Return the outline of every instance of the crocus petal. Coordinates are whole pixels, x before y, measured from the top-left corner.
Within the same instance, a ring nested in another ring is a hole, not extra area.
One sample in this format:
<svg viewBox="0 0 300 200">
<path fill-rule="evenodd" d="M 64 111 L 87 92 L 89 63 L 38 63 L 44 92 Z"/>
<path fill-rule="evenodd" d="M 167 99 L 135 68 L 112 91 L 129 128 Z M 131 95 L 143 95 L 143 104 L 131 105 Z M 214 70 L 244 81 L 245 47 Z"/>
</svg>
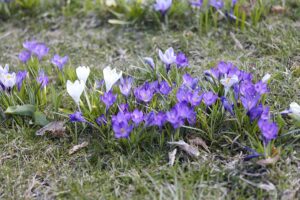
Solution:
<svg viewBox="0 0 300 200">
<path fill-rule="evenodd" d="M 265 75 L 264 76 L 262 79 L 262 82 L 265 83 L 271 78 L 271 75 L 268 73 Z"/>
<path fill-rule="evenodd" d="M 8 73 L 9 69 L 9 65 L 7 64 L 6 63 L 5 67 L 2 67 L 0 64 L 0 73 Z"/>
<path fill-rule="evenodd" d="M 153 70 L 155 68 L 155 64 L 153 59 L 150 57 L 144 57 L 144 59 L 145 63 L 147 63 Z"/>
<path fill-rule="evenodd" d="M 116 69 L 114 69 L 112 70 L 110 66 L 107 66 L 107 67 L 103 69 L 103 74 L 106 87 L 106 91 L 108 92 L 112 87 L 122 76 L 122 71 L 118 73 L 117 74 Z"/>
<path fill-rule="evenodd" d="M 295 103 L 297 102 L 292 102 L 290 105 L 290 109 L 292 113 L 295 113 L 300 114 L 300 108 L 299 104 Z"/>
<path fill-rule="evenodd" d="M 159 57 L 164 63 L 164 56 L 163 52 L 159 49 Z"/>
<path fill-rule="evenodd" d="M 90 69 L 89 67 L 81 66 L 76 68 L 76 72 L 78 79 L 83 81 L 84 83 L 85 84 L 90 73 Z"/>
<path fill-rule="evenodd" d="M 290 116 L 295 119 L 295 120 L 300 121 L 300 108 L 299 104 L 295 103 L 297 102 L 292 102 L 290 105 L 290 110 L 289 108 L 290 112 Z"/>
<path fill-rule="evenodd" d="M 226 77 L 220 80 L 221 84 L 224 85 L 224 86 L 229 88 L 230 87 L 239 81 L 237 76 L 235 75 L 231 76 L 233 77 Z"/>
<path fill-rule="evenodd" d="M 81 93 L 82 95 L 85 85 L 85 84 L 81 79 L 80 81 L 76 80 L 73 84 L 70 80 L 68 80 L 66 85 L 68 94 L 72 97 L 76 104 L 79 104 Z"/>
</svg>

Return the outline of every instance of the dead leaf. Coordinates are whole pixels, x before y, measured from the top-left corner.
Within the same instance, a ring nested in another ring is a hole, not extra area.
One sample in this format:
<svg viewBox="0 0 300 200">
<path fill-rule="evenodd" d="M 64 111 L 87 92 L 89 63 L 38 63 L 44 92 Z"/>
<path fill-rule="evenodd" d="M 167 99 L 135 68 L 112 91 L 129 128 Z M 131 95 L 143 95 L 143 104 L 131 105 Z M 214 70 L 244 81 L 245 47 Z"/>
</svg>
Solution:
<svg viewBox="0 0 300 200">
<path fill-rule="evenodd" d="M 37 131 L 36 134 L 38 136 L 42 136 L 46 134 L 47 132 L 50 136 L 55 137 L 63 137 L 65 136 L 66 128 L 64 125 L 66 123 L 63 121 L 55 121 L 48 124 L 42 128 Z"/>
<path fill-rule="evenodd" d="M 168 153 L 169 159 L 169 165 L 172 166 L 174 165 L 176 153 L 177 153 L 177 148 L 174 149 L 174 150 Z"/>
<path fill-rule="evenodd" d="M 265 166 L 274 164 L 278 161 L 280 157 L 278 153 L 275 157 L 263 159 L 262 160 L 258 160 L 256 163 L 260 165 Z"/>
<path fill-rule="evenodd" d="M 201 154 L 200 153 L 197 148 L 192 146 L 188 144 L 184 141 L 182 140 L 177 141 L 179 142 L 169 142 L 167 143 L 175 145 L 177 146 L 182 150 L 184 151 L 192 157 L 197 157 Z"/>
<path fill-rule="evenodd" d="M 262 183 L 258 184 L 258 188 L 259 188 L 269 191 L 276 190 L 276 188 L 274 184 L 270 182 L 269 182 L 266 184 Z"/>
<path fill-rule="evenodd" d="M 196 138 L 189 139 L 188 141 L 191 145 L 199 147 L 200 146 L 204 148 L 207 152 L 210 152 L 208 147 L 203 139 L 199 137 L 194 137 Z"/>
<path fill-rule="evenodd" d="M 69 155 L 71 155 L 77 152 L 83 148 L 87 147 L 89 143 L 88 142 L 84 142 L 78 145 L 73 146 L 72 149 L 69 150 Z"/>
<path fill-rule="evenodd" d="M 246 179 L 241 176 L 240 175 L 240 179 L 251 185 L 267 191 L 272 191 L 276 190 L 276 188 L 274 184 L 268 181 L 267 184 L 263 183 L 256 183 Z"/>
<path fill-rule="evenodd" d="M 273 5 L 271 9 L 272 13 L 279 14 L 283 14 L 285 11 L 286 10 L 285 7 L 284 7 L 280 5 L 274 5 L 274 7 Z"/>
</svg>

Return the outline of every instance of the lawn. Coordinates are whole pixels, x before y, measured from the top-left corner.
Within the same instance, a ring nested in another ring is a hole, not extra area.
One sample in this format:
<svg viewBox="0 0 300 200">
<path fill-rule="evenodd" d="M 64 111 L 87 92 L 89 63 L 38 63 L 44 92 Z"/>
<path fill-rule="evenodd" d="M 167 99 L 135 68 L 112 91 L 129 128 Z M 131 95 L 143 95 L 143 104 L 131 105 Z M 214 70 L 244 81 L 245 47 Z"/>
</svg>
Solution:
<svg viewBox="0 0 300 200">
<path fill-rule="evenodd" d="M 247 153 L 234 142 L 234 137 L 227 140 L 207 140 L 204 135 L 198 134 L 196 130 L 182 128 L 184 133 L 179 139 L 185 139 L 190 134 L 197 135 L 205 140 L 209 151 L 199 148 L 200 155 L 196 158 L 189 156 L 183 151 L 178 151 L 173 166 L 169 166 L 168 153 L 175 147 L 167 143 L 174 138 L 166 136 L 165 140 L 151 139 L 136 143 L 127 143 L 114 138 L 112 130 L 105 129 L 107 137 L 102 138 L 97 130 L 88 126 L 67 122 L 66 136 L 58 138 L 46 136 L 36 136 L 36 132 L 42 126 L 34 125 L 28 119 L 13 119 L 9 116 L 1 120 L 0 131 L 0 199 L 7 199 L 285 199 L 300 199 L 300 154 L 299 131 L 288 117 L 282 117 L 282 128 L 275 145 L 280 152 L 280 159 L 271 165 L 263 166 L 257 164 L 257 158 L 246 162 L 242 158 Z M 68 68 L 74 69 L 79 66 L 89 66 L 92 71 L 91 76 L 95 79 L 107 65 L 123 71 L 123 74 L 132 74 L 136 79 L 143 80 L 138 70 L 142 67 L 143 57 L 158 57 L 158 49 L 164 50 L 171 47 L 186 54 L 194 75 L 200 77 L 204 71 L 214 66 L 220 61 L 230 61 L 240 68 L 252 73 L 256 80 L 260 80 L 268 72 L 272 77 L 265 103 L 272 106 L 272 114 L 277 114 L 288 108 L 292 101 L 300 103 L 300 23 L 299 12 L 300 8 L 298 3 L 298 7 L 286 7 L 285 13 L 270 13 L 256 25 L 248 27 L 243 30 L 229 24 L 221 24 L 202 33 L 191 26 L 170 27 L 164 30 L 157 26 L 153 29 L 149 24 L 125 25 L 105 24 L 104 19 L 94 13 L 66 15 L 54 10 L 35 14 L 35 16 L 12 16 L 0 21 L 0 65 L 8 63 L 12 71 L 19 69 L 20 63 L 18 56 L 22 49 L 22 42 L 33 39 L 46 43 L 51 48 L 51 52 L 69 56 Z M 55 97 L 50 96 L 43 111 L 51 121 L 61 119 L 68 120 L 62 116 L 62 108 L 55 109 Z M 65 89 L 60 87 L 56 90 L 62 97 L 62 105 L 69 109 L 74 106 Z M 88 140 L 89 145 L 72 155 L 68 153 L 73 146 Z M 50 61 L 44 60 L 44 64 L 50 66 Z M 7 110 L 2 104 L 0 109 Z M 151 128 L 147 134 L 153 133 Z"/>
</svg>

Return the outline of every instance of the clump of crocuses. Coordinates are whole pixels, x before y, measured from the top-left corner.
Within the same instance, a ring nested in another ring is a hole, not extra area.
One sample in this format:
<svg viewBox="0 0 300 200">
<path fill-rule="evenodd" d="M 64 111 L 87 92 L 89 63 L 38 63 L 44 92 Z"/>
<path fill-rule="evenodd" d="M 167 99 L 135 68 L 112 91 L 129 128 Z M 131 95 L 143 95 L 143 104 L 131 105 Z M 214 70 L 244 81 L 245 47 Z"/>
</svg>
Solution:
<svg viewBox="0 0 300 200">
<path fill-rule="evenodd" d="M 153 127 L 158 127 L 162 132 L 164 125 L 169 124 L 175 129 L 188 125 L 192 126 L 197 123 L 197 115 L 196 110 L 200 107 L 211 107 L 218 102 L 223 106 L 224 110 L 228 112 L 231 116 L 235 116 L 235 106 L 242 105 L 251 122 L 256 121 L 261 132 L 263 141 L 267 144 L 271 140 L 276 138 L 279 128 L 271 119 L 271 115 L 269 112 L 269 107 L 263 105 L 262 96 L 268 93 L 269 89 L 267 84 L 269 77 L 268 75 L 259 81 L 253 84 L 253 75 L 239 69 L 232 63 L 221 61 L 216 66 L 209 70 L 205 71 L 206 80 L 213 84 L 220 84 L 217 86 L 223 88 L 222 93 L 211 90 L 206 90 L 202 89 L 199 79 L 182 70 L 181 83 L 171 83 L 166 80 L 147 81 L 140 85 L 134 85 L 134 79 L 131 77 L 125 77 L 121 78 L 123 72 L 117 73 L 116 69 L 112 70 L 109 66 L 103 70 L 106 89 L 100 96 L 100 100 L 105 107 L 106 113 L 102 114 L 102 117 L 96 119 L 97 124 L 101 124 L 101 126 L 111 120 L 113 129 L 117 138 L 125 137 L 129 137 L 131 132 L 138 126 Z M 169 48 L 163 53 L 160 49 L 158 55 L 168 73 L 172 66 L 178 68 L 189 67 L 189 61 L 185 54 L 181 52 L 175 53 L 174 48 Z M 136 107 L 128 108 L 128 103 L 124 108 L 124 103 L 130 101 L 134 101 L 142 105 L 149 106 L 154 101 L 163 101 L 172 102 L 175 96 L 176 101 L 171 107 L 167 107 L 162 110 L 152 107 L 153 110 L 141 110 Z M 152 68 L 161 66 L 159 64 L 155 64 L 152 58 L 147 57 L 146 61 Z M 113 106 L 117 108 L 118 112 L 116 115 L 107 111 Z M 119 90 L 122 95 L 118 98 L 114 85 L 119 84 Z M 109 112 L 111 116 L 107 115 Z"/>
<path fill-rule="evenodd" d="M 252 124 L 256 121 L 261 132 L 263 141 L 266 144 L 277 137 L 279 129 L 278 125 L 272 121 L 272 117 L 270 113 L 270 107 L 263 105 L 263 96 L 269 93 L 268 82 L 270 78 L 270 74 L 266 74 L 262 79 L 255 83 L 254 83 L 252 74 L 239 69 L 231 63 L 220 61 L 216 67 L 204 72 L 208 80 L 215 83 L 220 82 L 224 89 L 224 93 L 221 99 L 224 109 L 228 111 L 232 115 L 234 115 L 234 111 L 233 102 L 237 105 L 241 104 L 245 110 Z"/>
<path fill-rule="evenodd" d="M 42 60 L 48 53 L 50 49 L 49 49 L 45 43 L 34 41 L 36 40 L 32 40 L 30 41 L 26 41 L 23 43 L 23 47 L 26 49 L 21 52 L 20 51 L 19 57 L 20 61 L 24 63 L 27 63 L 29 59 L 33 56 L 35 56 L 39 59 L 37 60 Z"/>
<path fill-rule="evenodd" d="M 159 62 L 155 63 L 153 58 L 145 57 L 145 64 L 151 67 L 150 73 L 165 70 L 165 74 L 171 76 L 167 78 L 158 74 L 157 79 L 152 79 L 142 82 L 132 76 L 122 76 L 123 72 L 109 67 L 103 68 L 103 81 L 96 81 L 97 88 L 93 87 L 99 95 L 97 106 L 91 107 L 88 111 L 94 113 L 101 110 L 93 120 L 95 126 L 101 128 L 105 127 L 113 131 L 115 138 L 130 138 L 132 134 L 137 134 L 138 130 L 150 129 L 152 128 L 161 133 L 172 130 L 176 132 L 180 131 L 181 127 L 192 127 L 196 129 L 201 129 L 201 115 L 209 115 L 216 110 L 222 110 L 222 113 L 230 117 L 235 118 L 241 115 L 241 110 L 243 110 L 243 115 L 249 119 L 249 123 L 257 128 L 252 130 L 260 130 L 261 134 L 260 138 L 264 147 L 268 146 L 272 140 L 276 139 L 280 128 L 274 121 L 270 111 L 270 107 L 263 101 L 265 95 L 270 92 L 268 85 L 269 80 L 271 76 L 267 74 L 262 79 L 255 82 L 252 74 L 245 71 L 241 70 L 232 63 L 223 61 L 218 62 L 214 67 L 204 72 L 204 76 L 194 77 L 191 72 L 187 56 L 182 52 L 175 52 L 173 48 L 169 48 L 164 52 L 159 50 L 158 54 Z M 88 67 L 77 67 L 76 72 L 78 79 L 73 83 L 67 80 L 67 91 L 74 100 L 79 110 L 69 116 L 71 122 L 87 122 L 91 124 L 84 116 L 82 109 L 86 111 L 86 105 L 80 102 L 80 97 L 84 90 L 88 90 L 93 93 L 92 88 L 88 88 L 86 84 L 90 71 Z M 177 81 L 172 81 L 172 74 L 176 72 Z M 86 103 L 89 98 L 86 93 Z"/>
</svg>

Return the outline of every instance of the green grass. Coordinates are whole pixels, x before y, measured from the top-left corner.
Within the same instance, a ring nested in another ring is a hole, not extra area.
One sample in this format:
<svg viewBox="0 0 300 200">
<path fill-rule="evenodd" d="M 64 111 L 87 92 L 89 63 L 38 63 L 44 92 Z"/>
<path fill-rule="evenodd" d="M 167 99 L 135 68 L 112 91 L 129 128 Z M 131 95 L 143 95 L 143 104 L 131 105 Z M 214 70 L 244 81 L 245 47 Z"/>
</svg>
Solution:
<svg viewBox="0 0 300 200">
<path fill-rule="evenodd" d="M 242 162 L 237 146 L 229 145 L 218 148 L 210 146 L 211 154 L 201 150 L 201 157 L 193 160 L 180 152 L 173 167 L 167 166 L 167 154 L 171 149 L 170 145 L 144 144 L 126 149 L 118 147 L 113 141 L 99 145 L 96 135 L 86 130 L 79 136 L 79 141 L 90 141 L 89 147 L 69 157 L 68 150 L 75 144 L 71 136 L 63 139 L 51 139 L 47 137 L 38 137 L 34 135 L 38 127 L 27 125 L 10 129 L 1 124 L 0 133 L 0 199 L 147 199 L 296 199 L 300 197 L 299 168 L 300 164 L 299 147 L 299 133 L 278 139 L 277 143 L 282 146 L 281 159 L 275 165 L 266 168 L 258 166 L 255 162 Z M 52 49 L 52 53 L 68 54 L 71 59 L 71 66 L 87 65 L 100 72 L 103 67 L 109 65 L 130 71 L 132 65 L 139 66 L 139 57 L 156 55 L 157 48 L 165 49 L 170 46 L 187 53 L 195 72 L 200 74 L 220 60 L 231 61 L 241 68 L 254 73 L 258 79 L 268 72 L 274 75 L 267 101 L 273 108 L 274 113 L 284 110 L 293 100 L 299 103 L 300 85 L 300 76 L 291 72 L 300 67 L 300 40 L 299 21 L 280 16 L 272 16 L 255 27 L 241 32 L 227 26 L 211 29 L 207 35 L 201 35 L 188 29 L 168 32 L 152 30 L 148 27 L 136 29 L 132 28 L 115 28 L 107 25 L 95 28 L 98 19 L 92 16 L 81 19 L 74 18 L 70 21 L 55 17 L 39 15 L 34 21 L 27 18 L 3 22 L 0 28 L 0 64 L 8 63 L 16 70 L 19 64 L 17 57 L 24 40 L 34 38 L 47 43 Z M 233 33 L 244 49 L 239 49 L 229 32 Z M 287 121 L 285 131 L 292 129 L 291 124 Z M 68 128 L 72 135 L 73 129 L 71 123 Z"/>
</svg>

